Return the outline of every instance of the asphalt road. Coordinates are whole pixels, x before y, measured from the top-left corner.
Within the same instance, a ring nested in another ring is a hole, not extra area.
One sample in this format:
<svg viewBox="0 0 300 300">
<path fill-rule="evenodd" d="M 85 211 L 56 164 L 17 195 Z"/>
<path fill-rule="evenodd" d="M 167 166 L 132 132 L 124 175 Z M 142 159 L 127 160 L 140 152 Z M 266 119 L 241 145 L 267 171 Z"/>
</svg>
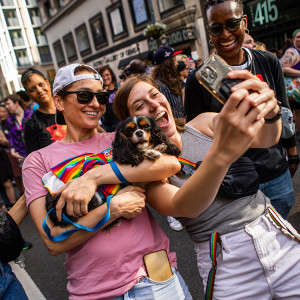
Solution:
<svg viewBox="0 0 300 300">
<path fill-rule="evenodd" d="M 29 216 L 27 217 L 21 226 L 22 232 L 25 239 L 31 241 L 34 245 L 32 249 L 22 252 L 25 259 L 25 270 L 30 276 L 41 291 L 45 298 L 51 300 L 59 300 L 68 299 L 68 294 L 66 290 L 67 276 L 63 266 L 65 256 L 61 255 L 56 257 L 50 256 L 39 236 Z M 195 254 L 193 250 L 193 246 L 185 232 L 174 232 L 169 227 L 165 217 L 164 217 L 153 211 L 154 215 L 159 224 L 170 239 L 171 250 L 177 252 L 179 270 L 185 280 L 194 299 L 200 300 L 204 299 L 202 289 L 202 282 L 198 273 Z M 293 179 L 293 182 L 296 195 L 296 201 L 290 213 L 289 222 L 300 232 L 300 173 L 299 169 Z M 298 144 L 298 154 L 300 150 L 300 146 Z"/>
</svg>

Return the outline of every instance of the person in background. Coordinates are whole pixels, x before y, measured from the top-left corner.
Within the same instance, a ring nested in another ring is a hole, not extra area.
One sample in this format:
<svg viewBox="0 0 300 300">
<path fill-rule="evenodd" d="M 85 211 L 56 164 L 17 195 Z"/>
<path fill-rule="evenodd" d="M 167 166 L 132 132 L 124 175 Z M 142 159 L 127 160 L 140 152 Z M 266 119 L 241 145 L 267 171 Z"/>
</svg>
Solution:
<svg viewBox="0 0 300 300">
<path fill-rule="evenodd" d="M 128 67 L 130 72 L 130 74 L 144 74 L 146 72 L 147 68 L 143 62 L 142 60 L 138 59 L 134 59 L 132 60 L 131 60 Z"/>
<path fill-rule="evenodd" d="M 26 156 L 26 152 L 25 148 L 24 137 L 25 122 L 30 118 L 33 112 L 32 110 L 23 110 L 21 105 L 22 101 L 20 96 L 16 94 L 12 94 L 5 98 L 5 108 L 9 111 L 10 115 L 6 120 L 6 126 L 8 131 L 8 135 L 9 147 L 11 155 L 17 160 L 19 165 L 14 175 L 17 187 L 18 187 L 20 194 L 23 194 L 22 178 L 21 169 L 24 160 Z"/>
<path fill-rule="evenodd" d="M 182 97 L 182 91 L 180 82 L 176 67 L 178 63 L 174 57 L 182 52 L 182 50 L 176 51 L 169 46 L 164 46 L 157 49 L 154 55 L 153 60 L 154 67 L 152 73 L 153 79 L 157 82 L 160 87 L 160 92 L 164 94 L 171 106 L 173 114 L 175 118 L 184 118 L 184 113 Z"/>
<path fill-rule="evenodd" d="M 267 51 L 267 47 L 266 46 L 263 42 L 257 41 L 254 43 L 256 44 L 256 48 L 254 49 L 258 50 Z"/>
<path fill-rule="evenodd" d="M 188 68 L 188 63 L 189 59 L 187 55 L 183 54 L 177 54 L 175 57 L 177 62 L 182 61 L 185 63 L 187 68 Z"/>
<path fill-rule="evenodd" d="M 5 102 L 1 102 L 0 105 L 0 144 L 1 144 L 0 148 L 2 148 L 5 152 L 7 160 L 8 158 L 7 164 L 5 167 L 6 168 L 8 164 L 8 170 L 10 174 L 12 174 L 10 178 L 14 178 L 14 174 L 19 172 L 19 165 L 17 159 L 13 157 L 12 156 L 9 150 L 8 133 L 8 131 L 6 125 L 6 120 L 9 115 L 9 113 L 5 106 Z M 4 185 L 0 185 L 0 191 L 1 197 L 4 202 L 7 209 L 11 208 L 11 203 L 15 202 L 16 201 L 11 201 L 8 197 L 6 193 Z M 2 170 L 6 170 L 4 169 L 1 166 L 1 170 Z"/>
<path fill-rule="evenodd" d="M 189 56 L 188 65 L 188 71 L 190 72 L 196 68 L 196 64 L 194 60 L 190 57 Z"/>
<path fill-rule="evenodd" d="M 39 108 L 33 113 L 31 117 L 26 123 L 24 135 L 25 141 L 26 154 L 28 155 L 32 152 L 47 146 L 56 141 L 64 139 L 66 127 L 57 124 L 55 118 L 56 109 L 53 103 L 51 87 L 49 82 L 39 70 L 33 68 L 29 68 L 22 74 L 21 81 L 24 88 L 29 98 L 38 104 Z"/>
<path fill-rule="evenodd" d="M 182 89 L 182 95 L 183 105 L 184 103 L 184 92 L 186 81 L 187 75 L 188 77 L 189 72 L 187 68 L 185 63 L 182 61 L 178 61 L 177 70 Z"/>
<path fill-rule="evenodd" d="M 12 183 L 12 179 L 13 175 L 9 159 L 5 150 L 9 148 L 9 143 L 3 131 L 0 128 L 0 181 L 0 185 L 2 185 L 4 189 L 5 194 L 7 197 L 9 201 L 9 208 L 13 206 L 16 202 L 16 198 L 14 190 Z"/>
<path fill-rule="evenodd" d="M 23 195 L 14 206 L 10 210 L 8 213 L 4 211 L 0 211 L 0 220 L 1 224 L 0 235 L 0 271 L 1 275 L 0 280 L 0 298 L 10 300 L 28 300 L 28 298 L 21 283 L 13 272 L 9 263 L 15 259 L 19 256 L 24 246 L 24 240 L 20 231 L 19 227 L 21 223 L 27 215 L 27 208 L 25 202 L 25 195 Z"/>
<path fill-rule="evenodd" d="M 256 49 L 257 46 L 252 37 L 252 36 L 247 33 L 245 33 L 244 41 L 243 42 L 242 46 L 246 48 L 255 49 Z"/>
<path fill-rule="evenodd" d="M 202 60 L 204 59 L 200 58 L 196 60 L 195 59 L 196 67 L 197 68 L 201 65 L 202 65 L 204 61 Z"/>
<path fill-rule="evenodd" d="M 185 88 L 186 80 L 187 77 L 189 72 L 184 62 L 183 61 L 179 61 L 177 67 L 178 74 L 182 89 L 184 89 Z"/>
<path fill-rule="evenodd" d="M 300 81 L 300 29 L 298 29 L 293 32 L 292 37 L 292 45 L 285 51 L 283 56 L 281 60 L 281 64 L 284 75 L 290 77 L 286 83 L 286 88 L 288 88 L 297 90 L 297 88 L 292 79 L 298 78 L 298 86 Z M 300 102 L 299 85 L 298 87 L 298 97 L 296 92 L 294 96 L 289 98 L 290 105 L 295 117 L 296 127 L 298 137 L 297 138 L 300 143 Z"/>
<path fill-rule="evenodd" d="M 268 50 L 271 54 L 272 53 L 279 59 L 280 58 L 280 54 L 278 49 L 276 48 L 271 48 Z"/>
<path fill-rule="evenodd" d="M 25 90 L 21 90 L 15 93 L 17 94 L 21 97 L 22 101 L 22 105 L 23 109 L 27 109 L 35 111 L 39 108 L 39 105 L 30 99 L 28 95 Z"/>
<path fill-rule="evenodd" d="M 233 70 L 247 69 L 261 80 L 267 82 L 272 90 L 274 90 L 276 97 L 285 107 L 289 108 L 289 104 L 287 100 L 286 95 L 283 76 L 280 64 L 277 58 L 272 53 L 242 47 L 247 26 L 247 17 L 243 12 L 243 6 L 241 0 L 208 0 L 206 3 L 206 11 L 208 19 L 208 31 L 211 41 L 215 47 L 219 56 L 220 56 L 230 65 Z M 246 154 L 253 162 L 260 179 L 260 188 L 267 197 L 270 198 L 272 204 L 281 215 L 286 219 L 295 200 L 295 195 L 291 178 L 296 172 L 298 165 L 293 156 L 297 155 L 296 141 L 295 136 L 285 139 L 281 138 L 279 143 L 267 149 L 250 149 Z M 195 76 L 196 70 L 188 75 L 185 91 L 185 110 L 188 120 L 191 120 L 201 113 L 208 112 L 218 112 L 222 109 L 223 105 L 206 90 L 197 80 Z"/>
<path fill-rule="evenodd" d="M 121 124 L 120 120 L 118 120 L 113 111 L 112 105 L 113 105 L 114 98 L 117 91 L 117 80 L 115 75 L 113 71 L 109 65 L 105 65 L 101 67 L 100 67 L 98 71 L 101 76 L 103 80 L 104 89 L 110 94 L 109 99 L 109 100 L 106 106 L 106 110 L 101 119 L 103 129 L 107 132 L 111 132 L 115 131 L 117 127 Z"/>
</svg>

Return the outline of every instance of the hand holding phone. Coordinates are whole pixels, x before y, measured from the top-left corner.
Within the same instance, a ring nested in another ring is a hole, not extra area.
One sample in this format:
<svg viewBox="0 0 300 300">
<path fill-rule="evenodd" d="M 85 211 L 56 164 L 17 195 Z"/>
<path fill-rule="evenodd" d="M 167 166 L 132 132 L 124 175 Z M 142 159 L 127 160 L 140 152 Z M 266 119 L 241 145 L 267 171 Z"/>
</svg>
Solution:
<svg viewBox="0 0 300 300">
<path fill-rule="evenodd" d="M 200 68 L 196 73 L 196 78 L 200 84 L 204 86 L 211 94 L 223 104 L 225 104 L 231 93 L 231 88 L 242 81 L 241 79 L 228 79 L 227 74 L 232 71 L 230 67 L 221 57 L 216 54 L 212 54 L 212 55 L 208 57 Z"/>
</svg>

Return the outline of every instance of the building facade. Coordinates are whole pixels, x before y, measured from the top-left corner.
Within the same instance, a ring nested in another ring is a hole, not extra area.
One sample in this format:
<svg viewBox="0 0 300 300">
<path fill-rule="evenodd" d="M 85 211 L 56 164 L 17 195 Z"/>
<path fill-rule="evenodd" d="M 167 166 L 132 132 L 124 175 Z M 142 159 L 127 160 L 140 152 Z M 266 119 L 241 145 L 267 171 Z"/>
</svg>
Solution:
<svg viewBox="0 0 300 300">
<path fill-rule="evenodd" d="M 52 59 L 46 36 L 41 29 L 42 22 L 40 16 L 38 5 L 36 0 L 1 0 L 0 3 L 0 86 L 0 97 L 1 99 L 9 94 L 22 89 L 22 85 L 20 81 L 21 75 L 24 70 L 29 67 L 35 67 L 49 77 L 53 76 L 53 68 Z"/>
<path fill-rule="evenodd" d="M 56 69 L 67 64 L 75 62 L 84 62 L 98 69 L 102 65 L 109 64 L 118 76 L 120 69 L 125 67 L 133 58 L 140 58 L 144 61 L 151 61 L 151 57 L 159 45 L 168 44 L 176 50 L 182 50 L 188 55 L 196 59 L 206 57 L 208 53 L 207 42 L 199 0 L 100 0 L 38 0 L 43 22 L 42 28 L 47 36 L 54 63 Z M 166 24 L 164 35 L 157 39 L 146 38 L 143 32 L 146 26 L 156 22 Z"/>
</svg>

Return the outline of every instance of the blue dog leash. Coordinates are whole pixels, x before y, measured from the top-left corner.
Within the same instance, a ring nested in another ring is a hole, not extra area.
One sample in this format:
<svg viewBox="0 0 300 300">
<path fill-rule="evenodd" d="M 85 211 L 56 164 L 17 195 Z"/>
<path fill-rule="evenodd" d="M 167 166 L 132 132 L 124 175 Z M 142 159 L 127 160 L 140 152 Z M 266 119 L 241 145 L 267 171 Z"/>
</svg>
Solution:
<svg viewBox="0 0 300 300">
<path fill-rule="evenodd" d="M 62 220 L 66 222 L 75 226 L 75 228 L 68 230 L 57 236 L 53 237 L 50 230 L 49 226 L 48 226 L 46 221 L 49 215 L 52 211 L 55 212 L 55 208 L 52 208 L 47 214 L 45 218 L 42 223 L 43 230 L 51 241 L 63 241 L 79 229 L 84 230 L 91 232 L 95 231 L 99 229 L 109 220 L 110 216 L 110 206 L 111 198 L 115 195 L 109 195 L 106 199 L 108 210 L 105 216 L 97 223 L 95 227 L 91 228 L 72 222 L 63 212 L 62 215 Z M 110 164 L 115 174 L 122 183 L 130 184 L 124 177 L 117 166 L 115 162 L 114 161 L 110 163 Z"/>
</svg>

